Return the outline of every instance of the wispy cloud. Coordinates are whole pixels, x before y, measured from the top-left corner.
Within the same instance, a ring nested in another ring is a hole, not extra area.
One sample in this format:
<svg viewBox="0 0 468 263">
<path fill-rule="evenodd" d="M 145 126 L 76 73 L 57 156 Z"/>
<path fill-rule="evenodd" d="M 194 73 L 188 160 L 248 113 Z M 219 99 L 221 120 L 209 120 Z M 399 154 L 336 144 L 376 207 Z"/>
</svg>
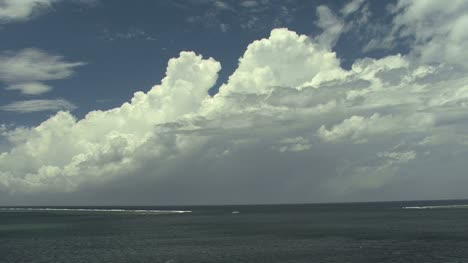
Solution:
<svg viewBox="0 0 468 263">
<path fill-rule="evenodd" d="M 250 0 L 246 0 L 248 1 L 242 1 L 240 4 L 241 6 L 246 8 L 255 7 L 259 5 L 260 4 L 256 1 Z"/>
<path fill-rule="evenodd" d="M 48 11 L 48 10 L 52 9 L 53 4 L 65 1 L 63 0 L 0 0 L 0 24 L 3 23 L 21 22 L 29 20 L 36 16 Z M 98 0 L 72 0 L 68 1 L 89 6 L 93 6 L 100 2 Z"/>
<path fill-rule="evenodd" d="M 149 34 L 144 30 L 140 28 L 136 27 L 130 27 L 124 30 L 114 31 L 110 29 L 104 29 L 103 39 L 108 41 L 125 40 L 142 40 L 155 41 L 158 39 L 152 35 Z"/>
<path fill-rule="evenodd" d="M 13 90 L 20 90 L 23 94 L 36 95 L 41 94 L 49 91 L 53 88 L 45 84 L 41 83 L 41 81 L 55 80 L 68 78 L 74 74 L 74 69 L 79 66 L 85 65 L 85 62 L 69 62 L 59 55 L 50 54 L 42 50 L 33 48 L 29 48 L 14 52 L 11 51 L 0 53 L 0 81 L 8 85 L 6 89 Z"/>
<path fill-rule="evenodd" d="M 26 113 L 46 111 L 58 111 L 62 110 L 69 111 L 73 110 L 77 108 L 74 104 L 66 100 L 62 99 L 55 99 L 53 100 L 34 100 L 16 101 L 12 103 L 2 106 L 0 106 L 0 110 L 5 111 L 20 113 Z"/>
<path fill-rule="evenodd" d="M 50 54 L 42 50 L 33 48 L 28 48 L 17 52 L 3 52 L 0 56 L 0 80 L 8 82 L 42 81 L 45 80 L 54 80 L 66 78 L 73 74 L 73 68 L 86 64 L 82 62 L 66 62 L 62 56 Z"/>
<path fill-rule="evenodd" d="M 229 1 L 214 1 L 207 0 L 205 1 L 196 1 L 174 2 L 173 5 L 180 8 L 185 7 L 197 7 L 202 12 L 197 14 L 192 14 L 185 20 L 190 24 L 207 28 L 219 29 L 224 32 L 226 31 L 226 26 L 231 29 L 238 27 L 245 30 L 256 31 L 267 29 L 274 27 L 284 27 L 290 24 L 294 18 L 294 13 L 298 10 L 297 6 L 291 7 L 286 3 L 274 0 L 259 0 Z"/>
<path fill-rule="evenodd" d="M 37 95 L 42 94 L 48 92 L 52 90 L 52 87 L 48 85 L 44 84 L 40 82 L 25 82 L 27 83 L 14 84 L 6 87 L 5 89 L 8 90 L 17 90 L 21 91 L 21 93 L 28 95 Z"/>
<path fill-rule="evenodd" d="M 344 29 L 344 22 L 331 11 L 328 7 L 324 6 L 318 6 L 317 9 L 318 21 L 316 22 L 317 26 L 323 30 L 323 33 L 319 36 L 318 40 L 323 46 L 330 47 L 334 46 Z"/>
<path fill-rule="evenodd" d="M 352 14 L 358 10 L 365 1 L 366 0 L 352 0 L 343 7 L 340 11 L 345 17 Z"/>
<path fill-rule="evenodd" d="M 58 1 L 56 0 L 0 0 L 0 23 L 16 22 L 29 20 L 31 18 L 35 15 L 50 8 L 53 3 Z"/>
</svg>

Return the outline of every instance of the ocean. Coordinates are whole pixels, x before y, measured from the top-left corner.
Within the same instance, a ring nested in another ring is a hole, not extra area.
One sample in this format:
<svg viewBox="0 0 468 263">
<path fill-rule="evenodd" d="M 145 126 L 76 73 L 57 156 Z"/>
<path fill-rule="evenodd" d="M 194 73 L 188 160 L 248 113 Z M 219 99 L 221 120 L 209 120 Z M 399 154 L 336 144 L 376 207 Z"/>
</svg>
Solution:
<svg viewBox="0 0 468 263">
<path fill-rule="evenodd" d="M 269 263 L 284 262 L 311 262 L 362 263 L 371 262 L 464 263 L 468 261 L 468 201 L 420 201 L 410 202 L 278 205 L 161 207 L 68 207 L 0 208 L 0 263 L 46 263 L 50 262 L 89 263 L 101 262 L 124 263 L 241 262 Z"/>
</svg>

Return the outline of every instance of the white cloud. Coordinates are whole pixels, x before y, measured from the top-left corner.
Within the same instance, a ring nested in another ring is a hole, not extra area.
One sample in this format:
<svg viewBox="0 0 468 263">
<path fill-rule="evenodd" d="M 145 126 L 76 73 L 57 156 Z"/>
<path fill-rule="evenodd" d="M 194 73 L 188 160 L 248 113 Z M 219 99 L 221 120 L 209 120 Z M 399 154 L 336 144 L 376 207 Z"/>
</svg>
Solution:
<svg viewBox="0 0 468 263">
<path fill-rule="evenodd" d="M 285 138 L 279 141 L 278 145 L 275 147 L 278 151 L 283 152 L 299 152 L 307 150 L 310 150 L 312 147 L 308 139 L 301 137 L 296 137 L 294 138 Z"/>
<path fill-rule="evenodd" d="M 366 0 L 353 0 L 349 2 L 339 11 L 346 17 L 354 13 L 362 6 L 365 1 Z"/>
<path fill-rule="evenodd" d="M 155 157 L 167 152 L 165 148 L 172 149 L 171 142 L 164 142 L 165 134 L 153 134 L 154 125 L 176 121 L 181 116 L 197 111 L 201 102 L 207 95 L 208 90 L 215 82 L 221 65 L 212 59 L 204 60 L 193 53 L 182 52 L 180 58 L 170 60 L 165 77 L 160 85 L 154 87 L 147 93 L 137 92 L 130 103 L 124 103 L 121 107 L 107 111 L 97 111 L 89 113 L 84 119 L 77 122 L 68 112 L 61 112 L 34 129 L 22 131 L 18 133 L 12 133 L 10 140 L 15 141 L 22 141 L 24 137 L 28 145 L 18 146 L 18 150 L 2 156 L 0 162 L 5 165 L 0 175 L 4 178 L 1 182 L 9 185 L 13 184 L 20 188 L 45 189 L 51 187 L 57 190 L 75 189 L 78 183 L 94 178 L 101 181 L 100 176 L 114 176 L 117 170 L 127 171 L 122 165 L 131 167 L 133 158 L 140 158 L 139 147 L 143 144 L 150 145 L 152 140 L 162 139 L 161 143 L 146 149 L 149 157 Z M 36 100 L 32 102 L 28 101 L 2 107 L 3 110 L 28 111 L 57 107 L 53 102 Z M 25 159 L 34 156 L 39 158 L 27 165 L 20 167 L 18 162 L 7 164 L 3 162 L 12 158 L 18 161 Z M 25 172 L 25 176 L 15 177 L 6 176 L 12 172 L 21 172 Z M 61 107 L 69 104 L 63 101 L 56 101 Z M 184 142 L 180 140 L 179 145 L 183 148 Z M 35 139 L 30 140 L 32 134 L 36 134 Z M 55 144 L 58 139 L 61 144 Z"/>
<path fill-rule="evenodd" d="M 37 95 L 42 94 L 48 92 L 53 88 L 45 84 L 38 82 L 25 82 L 27 83 L 14 84 L 9 86 L 4 89 L 9 90 L 17 90 L 21 91 L 21 93 L 29 95 Z"/>
<path fill-rule="evenodd" d="M 20 22 L 29 20 L 42 13 L 47 11 L 51 9 L 54 4 L 64 0 L 0 0 L 0 24 L 5 23 Z M 71 2 L 93 6 L 97 4 L 100 0 L 72 0 Z"/>
<path fill-rule="evenodd" d="M 329 72 L 335 73 L 340 70 L 339 63 L 335 53 L 320 49 L 318 45 L 314 43 L 306 35 L 299 35 L 286 29 L 276 29 L 271 32 L 270 38 L 256 41 L 249 45 L 243 56 L 239 61 L 239 65 L 236 71 L 231 75 L 227 84 L 221 86 L 218 97 L 226 96 L 232 93 L 236 94 L 240 93 L 267 94 L 277 87 L 291 87 L 298 88 L 303 85 L 308 84 L 315 79 L 320 79 Z"/>
<path fill-rule="evenodd" d="M 230 26 L 226 24 L 222 23 L 221 25 L 220 23 L 220 30 L 224 33 L 225 33 L 229 30 Z"/>
<path fill-rule="evenodd" d="M 240 4 L 241 6 L 246 8 L 255 7 L 259 5 L 257 2 L 258 1 L 248 0 L 246 1 L 242 1 Z"/>
<path fill-rule="evenodd" d="M 58 1 L 56 0 L 0 0 L 0 23 L 4 23 L 20 21 L 24 21 L 30 19 L 34 15 L 40 12 L 50 8 L 53 3 Z"/>
<path fill-rule="evenodd" d="M 417 154 L 413 151 L 409 151 L 407 152 L 386 152 L 378 153 L 379 158 L 380 157 L 384 157 L 389 159 L 393 162 L 400 163 L 406 163 L 416 158 Z"/>
<path fill-rule="evenodd" d="M 325 126 L 321 126 L 317 134 L 323 139 L 327 141 L 334 142 L 342 140 L 350 140 L 356 143 L 364 143 L 373 136 L 376 136 L 390 134 L 408 133 L 409 132 L 414 133 L 422 130 L 424 131 L 433 125 L 433 120 L 430 114 L 416 114 L 408 116 L 401 116 L 395 117 L 391 115 L 381 116 L 377 112 L 368 118 L 361 116 L 353 116 L 334 126 L 328 130 Z"/>
<path fill-rule="evenodd" d="M 6 105 L 0 106 L 0 110 L 5 111 L 15 112 L 22 113 L 26 113 L 42 111 L 57 111 L 64 110 L 69 111 L 77 108 L 71 102 L 61 99 L 56 99 L 54 100 L 36 100 L 16 101 Z"/>
<path fill-rule="evenodd" d="M 214 5 L 218 8 L 220 9 L 231 10 L 232 8 L 226 3 L 222 1 L 214 1 Z"/>
<path fill-rule="evenodd" d="M 41 94 L 49 91 L 53 88 L 39 81 L 55 80 L 67 78 L 72 76 L 76 67 L 86 64 L 82 62 L 66 62 L 62 56 L 50 54 L 42 50 L 33 48 L 29 48 L 14 52 L 3 52 L 0 56 L 0 81 L 9 84 L 6 89 L 13 90 L 20 90 L 23 94 L 36 95 Z"/>
<path fill-rule="evenodd" d="M 108 29 L 105 29 L 103 33 L 104 33 L 102 37 L 106 40 L 108 41 L 125 40 L 140 40 L 155 41 L 158 39 L 157 38 L 149 34 L 142 29 L 140 28 L 134 27 L 130 27 L 126 29 L 121 31 L 112 31 Z"/>
<path fill-rule="evenodd" d="M 468 56 L 464 49 L 468 44 L 468 34 L 466 29 L 468 25 L 468 2 L 463 0 L 452 0 L 449 4 L 437 0 L 417 1 L 401 0 L 395 5 L 394 10 L 396 16 L 393 21 L 394 42 L 401 38 L 409 38 L 412 42 L 411 47 L 414 54 L 424 63 L 432 63 L 430 62 L 457 64 L 467 67 Z"/>
<path fill-rule="evenodd" d="M 240 29 L 254 31 L 272 30 L 271 28 L 288 26 L 295 18 L 295 13 L 300 9 L 295 7 L 291 7 L 291 3 L 278 0 L 268 1 L 270 0 L 252 1 L 248 0 L 238 1 L 214 1 L 210 0 L 204 1 L 191 1 L 173 2 L 172 4 L 184 9 L 192 9 L 193 6 L 201 7 L 202 13 L 195 12 L 185 20 L 190 24 L 197 27 L 201 26 L 207 28 L 218 29 L 225 33 L 225 28 Z"/>
<path fill-rule="evenodd" d="M 335 45 L 344 29 L 344 22 L 339 18 L 326 6 L 318 6 L 317 9 L 318 20 L 316 23 L 324 32 L 317 37 L 318 42 L 327 48 L 331 48 Z"/>
<path fill-rule="evenodd" d="M 424 168 L 451 164 L 452 180 L 464 172 L 464 160 L 468 154 L 463 145 L 450 144 L 457 152 L 448 163 L 433 162 L 445 156 L 440 146 L 421 142 L 432 135 L 441 138 L 464 138 L 467 128 L 466 93 L 468 82 L 465 74 L 455 74 L 450 65 L 424 65 L 410 56 L 394 55 L 379 59 L 360 59 L 348 70 L 342 69 L 335 54 L 310 38 L 285 29 L 274 29 L 268 38 L 252 42 L 239 61 L 238 67 L 214 97 L 208 96 L 208 91 L 216 82 L 221 65 L 212 58 L 205 59 L 191 52 L 182 52 L 179 57 L 169 60 L 165 78 L 147 92 L 136 92 L 130 102 L 108 111 L 93 111 L 80 121 L 67 112 L 60 112 L 38 126 L 7 131 L 5 136 L 11 144 L 9 150 L 0 154 L 0 188 L 12 196 L 44 196 L 52 194 L 85 198 L 80 193 L 95 193 L 114 200 L 117 187 L 124 198 L 137 188 L 138 196 L 183 203 L 209 202 L 216 196 L 216 202 L 249 202 L 320 201 L 358 199 L 375 189 L 388 191 L 388 198 L 412 197 L 415 192 L 390 192 L 406 184 L 403 173 L 416 182 L 422 175 L 431 177 L 427 184 L 436 188 L 440 179 Z M 449 197 L 453 192 L 448 190 L 444 194 Z M 330 188 L 339 190 L 327 193 Z"/>
<path fill-rule="evenodd" d="M 84 65 L 84 62 L 68 62 L 64 61 L 63 57 L 58 55 L 52 55 L 42 50 L 31 48 L 25 49 L 18 52 L 5 52 L 0 55 L 0 80 L 7 82 L 18 82 L 37 81 L 63 79 L 69 77 L 73 74 L 73 69 L 78 66 Z"/>
</svg>

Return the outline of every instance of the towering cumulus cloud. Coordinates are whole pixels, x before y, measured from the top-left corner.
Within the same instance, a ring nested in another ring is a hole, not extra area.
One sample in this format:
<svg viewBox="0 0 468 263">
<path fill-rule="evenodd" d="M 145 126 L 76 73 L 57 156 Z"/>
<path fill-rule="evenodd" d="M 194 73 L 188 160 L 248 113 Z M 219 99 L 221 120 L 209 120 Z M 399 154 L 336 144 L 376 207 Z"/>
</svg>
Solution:
<svg viewBox="0 0 468 263">
<path fill-rule="evenodd" d="M 208 96 L 208 91 L 216 82 L 221 65 L 211 57 L 207 59 L 192 52 L 184 52 L 169 61 L 165 78 L 147 92 L 136 92 L 131 101 L 111 110 L 91 112 L 79 121 L 68 112 L 60 112 L 36 127 L 0 130 L 11 146 L 0 155 L 0 192 L 12 202 L 22 200 L 42 202 L 53 200 L 81 202 L 123 203 L 218 203 L 305 202 L 415 198 L 454 198 L 464 194 L 468 179 L 465 175 L 465 160 L 467 156 L 468 80 L 464 67 L 456 60 L 431 60 L 431 64 L 422 64 L 428 51 L 419 44 L 407 55 L 397 54 L 379 59 L 365 58 L 355 61 L 350 70 L 343 69 L 331 46 L 333 41 L 321 42 L 285 29 L 274 29 L 269 37 L 251 43 L 239 61 L 239 66 L 214 97 Z M 412 15 L 404 12 L 414 12 L 407 0 L 395 7 L 397 14 L 395 25 L 413 30 Z M 355 1 L 357 7 L 348 7 L 346 14 L 358 8 L 361 1 Z M 444 50 L 443 57 L 451 58 Z M 439 196 L 432 194 L 436 188 Z"/>
<path fill-rule="evenodd" d="M 208 89 L 213 86 L 217 78 L 217 72 L 221 69 L 220 64 L 212 59 L 205 60 L 193 53 L 182 52 L 179 58 L 170 60 L 165 77 L 160 85 L 153 87 L 148 93 L 136 92 L 130 103 L 124 103 L 121 107 L 106 111 L 97 111 L 89 113 L 83 120 L 77 121 L 69 112 L 60 112 L 37 127 L 29 129 L 17 129 L 7 135 L 14 146 L 10 152 L 1 154 L 2 184 L 11 191 L 33 191 L 38 190 L 71 191 L 76 190 L 80 183 L 87 180 L 101 180 L 118 174 L 134 165 L 139 151 L 148 146 L 148 141 L 158 137 L 156 130 L 157 125 L 173 122 L 185 115 L 198 111 L 202 101 L 207 95 Z M 173 142 L 161 141 L 161 145 L 151 145 L 150 151 L 157 156 L 164 152 L 165 144 Z"/>
</svg>

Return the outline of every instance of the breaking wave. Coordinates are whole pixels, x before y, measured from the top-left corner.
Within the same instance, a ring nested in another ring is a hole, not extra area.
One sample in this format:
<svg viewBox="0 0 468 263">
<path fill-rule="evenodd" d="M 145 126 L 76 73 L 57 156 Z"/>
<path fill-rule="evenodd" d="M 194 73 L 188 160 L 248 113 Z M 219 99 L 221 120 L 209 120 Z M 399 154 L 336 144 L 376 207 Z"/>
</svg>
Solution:
<svg viewBox="0 0 468 263">
<path fill-rule="evenodd" d="M 464 204 L 466 205 L 445 205 L 427 206 L 415 206 L 401 207 L 404 209 L 455 209 L 464 208 L 468 209 L 468 205 Z"/>
<path fill-rule="evenodd" d="M 109 212 L 132 213 L 141 213 L 162 214 L 177 214 L 190 213 L 193 211 L 185 210 L 163 210 L 141 209 L 112 209 L 90 208 L 25 208 L 27 207 L 15 208 L 10 207 L 8 208 L 0 208 L 0 212 L 3 211 L 18 211 L 22 212 L 47 211 L 58 211 L 81 212 Z"/>
</svg>

